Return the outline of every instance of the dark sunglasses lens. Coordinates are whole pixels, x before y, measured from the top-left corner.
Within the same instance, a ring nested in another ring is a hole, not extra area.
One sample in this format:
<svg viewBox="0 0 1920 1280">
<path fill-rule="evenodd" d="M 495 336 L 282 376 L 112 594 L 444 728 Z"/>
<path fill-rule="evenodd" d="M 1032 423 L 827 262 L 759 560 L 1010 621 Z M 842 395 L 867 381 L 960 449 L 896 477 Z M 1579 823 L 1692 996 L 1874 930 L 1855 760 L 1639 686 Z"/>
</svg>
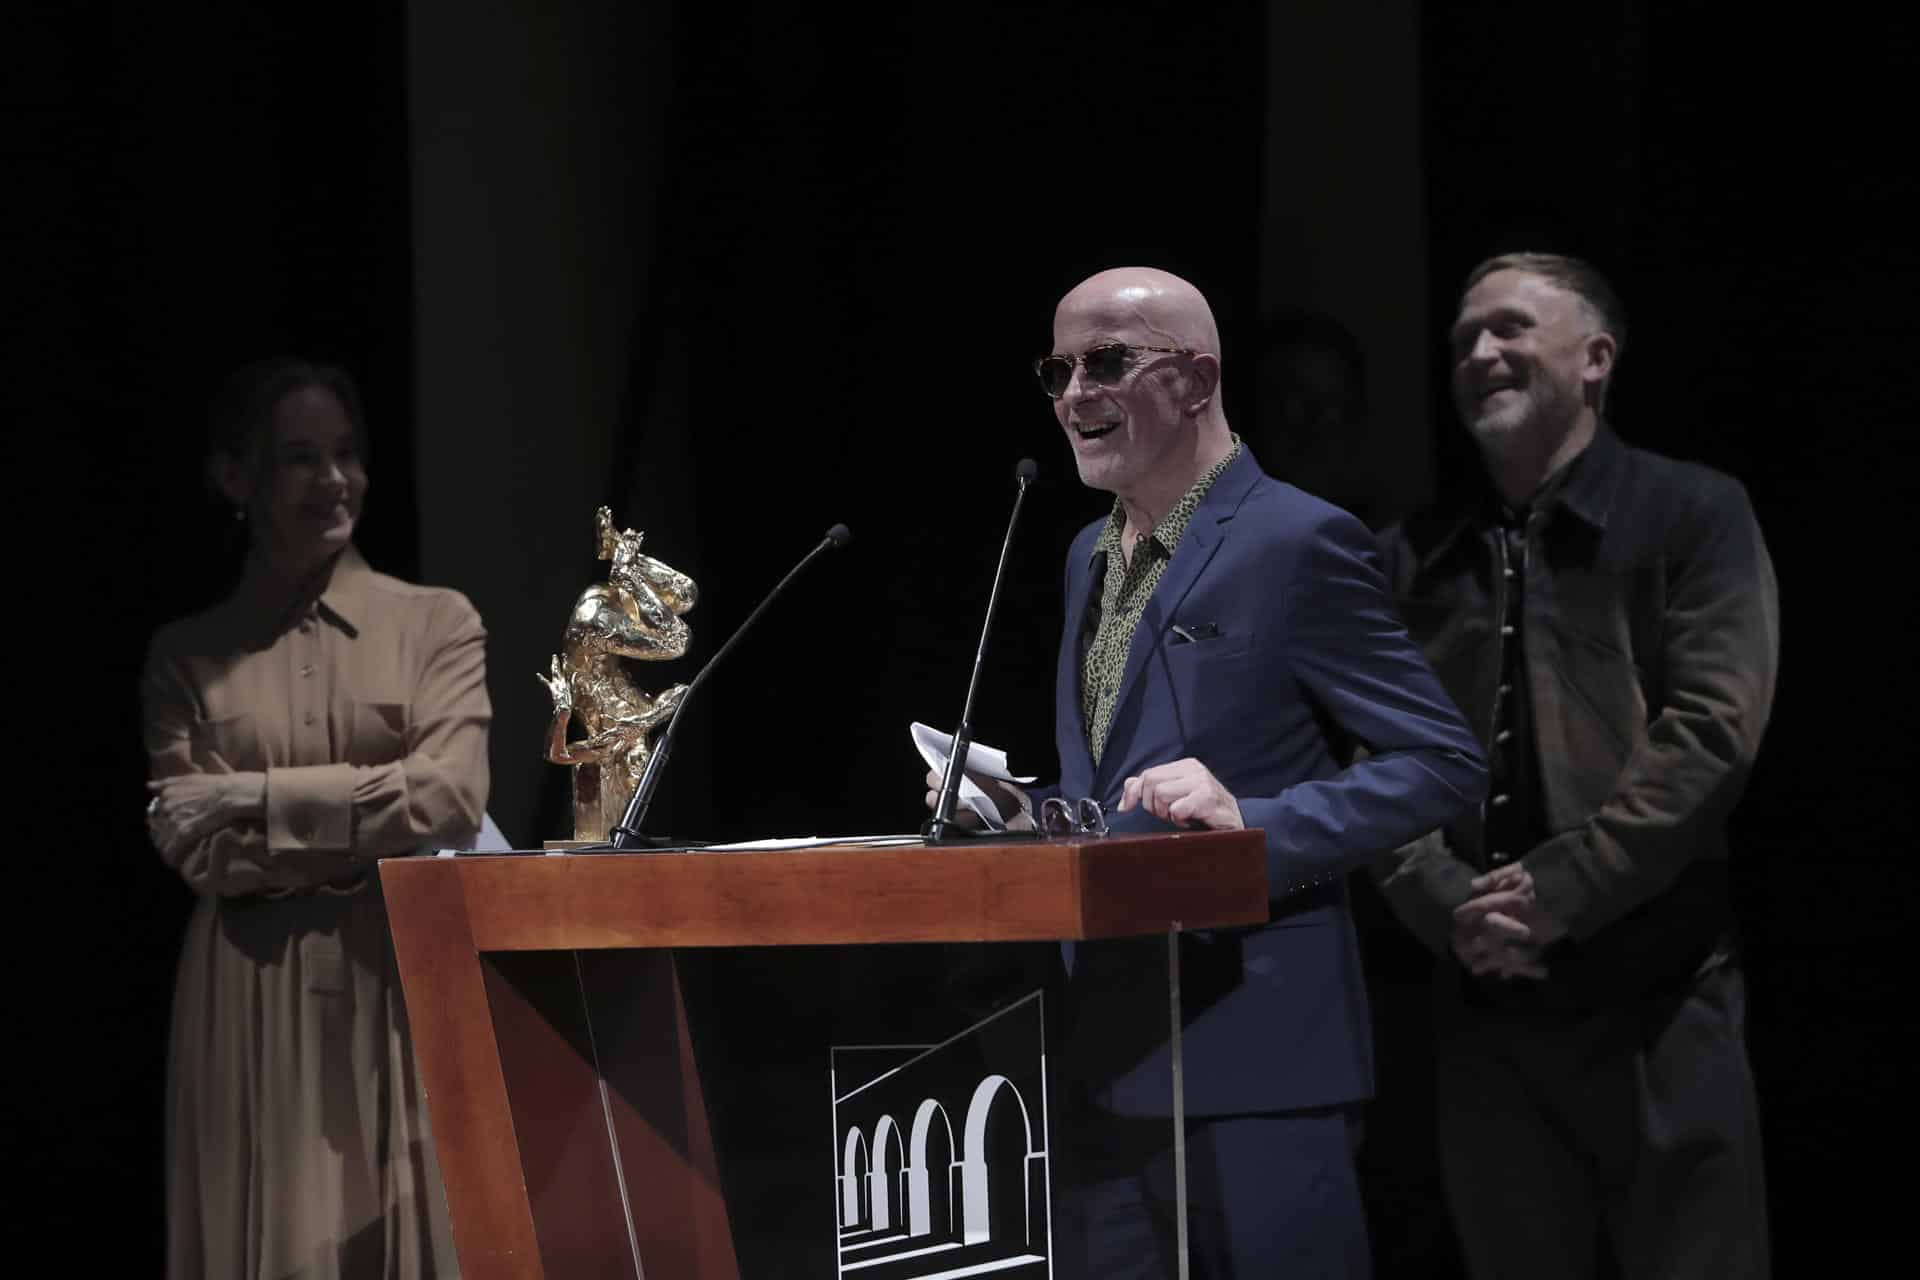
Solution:
<svg viewBox="0 0 1920 1280">
<path fill-rule="evenodd" d="M 1119 344 L 1091 349 L 1084 353 L 1082 359 L 1090 377 L 1103 384 L 1110 384 L 1118 381 L 1126 370 L 1129 352 L 1127 347 Z"/>
<path fill-rule="evenodd" d="M 1060 356 L 1050 356 L 1038 362 L 1037 370 L 1040 381 L 1047 394 L 1055 398 L 1063 395 L 1071 379 L 1072 362 Z"/>
</svg>

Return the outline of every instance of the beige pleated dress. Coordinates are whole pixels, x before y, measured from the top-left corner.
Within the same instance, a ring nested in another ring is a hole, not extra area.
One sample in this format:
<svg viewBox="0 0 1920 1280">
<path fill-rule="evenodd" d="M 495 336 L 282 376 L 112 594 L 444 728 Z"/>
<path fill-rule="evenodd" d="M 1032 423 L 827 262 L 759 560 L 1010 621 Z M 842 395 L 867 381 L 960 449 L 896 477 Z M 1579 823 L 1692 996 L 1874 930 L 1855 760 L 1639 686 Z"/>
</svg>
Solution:
<svg viewBox="0 0 1920 1280">
<path fill-rule="evenodd" d="M 167 1121 L 169 1276 L 176 1280 L 424 1280 L 458 1273 L 375 865 L 376 859 L 470 843 L 481 822 L 488 790 L 484 628 L 471 605 L 457 592 L 419 587 L 373 572 L 349 546 L 317 602 L 286 615 L 263 580 L 250 574 L 222 605 L 164 628 L 153 639 L 143 680 L 146 742 L 153 777 L 205 771 L 267 771 L 265 821 L 216 832 L 173 864 L 198 897 L 180 958 L 170 1042 Z"/>
</svg>

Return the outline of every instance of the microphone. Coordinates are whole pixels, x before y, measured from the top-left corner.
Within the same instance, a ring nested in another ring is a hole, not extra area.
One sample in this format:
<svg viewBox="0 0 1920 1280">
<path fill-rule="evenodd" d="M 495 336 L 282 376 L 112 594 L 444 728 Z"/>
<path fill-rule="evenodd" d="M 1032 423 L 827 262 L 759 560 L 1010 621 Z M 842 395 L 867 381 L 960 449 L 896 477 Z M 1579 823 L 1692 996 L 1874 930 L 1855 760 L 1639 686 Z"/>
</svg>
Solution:
<svg viewBox="0 0 1920 1280">
<path fill-rule="evenodd" d="M 984 623 L 960 722 L 954 736 L 945 774 L 933 814 L 921 828 L 925 843 L 931 847 L 969 836 L 966 830 L 953 821 L 953 814 L 971 743 L 971 717 L 1015 529 L 1027 489 L 1038 472 L 1033 459 L 1023 457 L 1016 466 L 1017 492 L 992 586 Z"/>
<path fill-rule="evenodd" d="M 620 823 L 610 829 L 611 847 L 616 850 L 632 849 L 642 842 L 641 827 L 671 750 L 673 739 L 687 707 L 704 682 L 766 609 L 813 560 L 827 550 L 845 547 L 852 537 L 846 524 L 836 524 L 775 586 L 695 676 L 680 699 L 651 756 Z"/>
</svg>

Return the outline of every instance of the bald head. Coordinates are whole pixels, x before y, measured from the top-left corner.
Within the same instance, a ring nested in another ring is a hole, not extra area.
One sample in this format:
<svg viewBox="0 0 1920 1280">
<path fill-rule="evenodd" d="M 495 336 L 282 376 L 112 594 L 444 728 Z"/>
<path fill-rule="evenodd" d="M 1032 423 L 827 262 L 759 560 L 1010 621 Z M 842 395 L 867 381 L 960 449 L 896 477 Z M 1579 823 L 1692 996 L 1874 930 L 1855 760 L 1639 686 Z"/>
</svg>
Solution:
<svg viewBox="0 0 1920 1280">
<path fill-rule="evenodd" d="M 1145 267 L 1122 267 L 1101 271 L 1078 284 L 1062 298 L 1056 310 L 1056 332 L 1066 320 L 1116 329 L 1129 328 L 1151 336 L 1152 345 L 1186 348 L 1218 355 L 1218 333 L 1211 310 L 1201 292 L 1186 280 L 1162 270 Z"/>
<path fill-rule="evenodd" d="M 1127 511 L 1129 526 L 1138 533 L 1148 532 L 1205 471 L 1231 451 L 1232 439 L 1221 404 L 1217 329 L 1210 309 L 1199 290 L 1178 276 L 1153 268 L 1127 267 L 1101 271 L 1078 284 L 1057 303 L 1053 328 L 1055 414 L 1072 450 L 1083 484 L 1115 493 Z M 1068 370 L 1064 386 L 1058 382 L 1061 360 Z M 1101 353 L 1091 364 L 1088 353 Z"/>
</svg>

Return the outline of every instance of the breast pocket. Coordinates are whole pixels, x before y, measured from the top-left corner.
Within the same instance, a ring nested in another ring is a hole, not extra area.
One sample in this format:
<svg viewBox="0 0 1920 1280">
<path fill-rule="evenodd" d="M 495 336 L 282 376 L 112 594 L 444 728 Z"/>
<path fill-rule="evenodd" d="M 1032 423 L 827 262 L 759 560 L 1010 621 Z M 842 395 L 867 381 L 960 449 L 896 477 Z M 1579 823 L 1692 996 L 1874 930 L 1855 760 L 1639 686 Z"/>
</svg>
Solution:
<svg viewBox="0 0 1920 1280">
<path fill-rule="evenodd" d="M 385 763 L 405 755 L 408 720 L 408 704 L 402 701 L 383 699 L 355 699 L 352 703 L 349 741 L 347 751 L 349 762 L 359 764 Z"/>
<path fill-rule="evenodd" d="M 240 713 L 194 723 L 189 732 L 190 750 L 193 761 L 198 768 L 207 772 L 222 772 L 258 769 L 265 765 L 256 724 L 252 713 Z"/>
<path fill-rule="evenodd" d="M 1272 697 L 1253 653 L 1250 635 L 1226 633 L 1196 641 L 1179 640 L 1170 634 L 1162 641 L 1159 656 L 1169 698 L 1173 723 L 1193 754 L 1204 758 L 1239 741 L 1250 728 L 1258 709 Z"/>
</svg>

